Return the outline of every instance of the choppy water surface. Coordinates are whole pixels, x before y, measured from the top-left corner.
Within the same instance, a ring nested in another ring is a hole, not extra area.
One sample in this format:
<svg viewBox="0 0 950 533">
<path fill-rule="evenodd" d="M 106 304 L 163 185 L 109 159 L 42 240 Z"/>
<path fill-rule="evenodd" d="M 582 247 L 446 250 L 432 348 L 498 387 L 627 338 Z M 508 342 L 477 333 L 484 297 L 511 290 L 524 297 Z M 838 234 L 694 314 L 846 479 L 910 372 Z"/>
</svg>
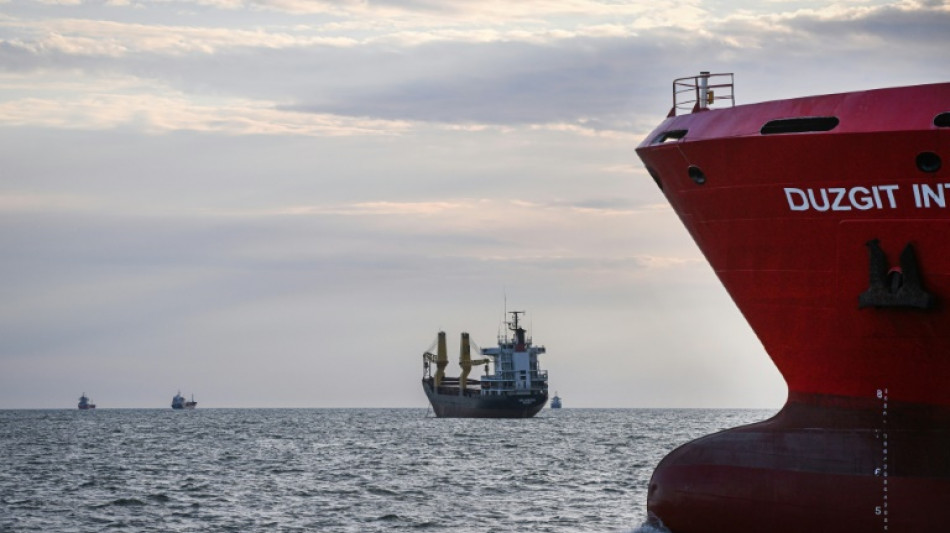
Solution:
<svg viewBox="0 0 950 533">
<path fill-rule="evenodd" d="M 646 489 L 654 466 L 671 449 L 701 435 L 767 418 L 772 412 L 745 410 L 546 410 L 531 420 L 436 419 L 420 409 L 132 410 L 106 410 L 0 411 L 0 444 L 5 453 L 0 465 L 0 531 L 95 532 L 109 529 L 124 531 L 262 531 L 367 532 L 401 530 L 468 532 L 630 532 L 644 522 Z"/>
</svg>

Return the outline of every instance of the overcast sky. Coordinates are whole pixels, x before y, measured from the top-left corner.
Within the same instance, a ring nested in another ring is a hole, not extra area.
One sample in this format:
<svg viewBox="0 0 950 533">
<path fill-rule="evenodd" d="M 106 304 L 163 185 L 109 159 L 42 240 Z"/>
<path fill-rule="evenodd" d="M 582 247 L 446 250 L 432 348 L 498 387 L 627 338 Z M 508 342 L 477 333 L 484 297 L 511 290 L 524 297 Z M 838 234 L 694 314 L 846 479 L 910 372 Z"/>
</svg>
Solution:
<svg viewBox="0 0 950 533">
<path fill-rule="evenodd" d="M 636 1 L 548 0 L 534 2 L 432 0 L 385 1 L 251 0 L 0 1 L 0 408 L 72 408 L 83 391 L 102 407 L 166 407 L 179 389 L 206 407 L 424 407 L 421 355 L 443 329 L 454 361 L 461 330 L 483 347 L 494 345 L 505 308 L 523 310 L 534 340 L 549 349 L 542 362 L 566 407 L 780 407 L 787 393 L 783 380 L 635 155 L 634 148 L 671 108 L 671 79 L 703 71 L 735 72 L 737 103 L 948 80 L 950 76 L 950 8 L 946 2 L 728 0 Z"/>
</svg>

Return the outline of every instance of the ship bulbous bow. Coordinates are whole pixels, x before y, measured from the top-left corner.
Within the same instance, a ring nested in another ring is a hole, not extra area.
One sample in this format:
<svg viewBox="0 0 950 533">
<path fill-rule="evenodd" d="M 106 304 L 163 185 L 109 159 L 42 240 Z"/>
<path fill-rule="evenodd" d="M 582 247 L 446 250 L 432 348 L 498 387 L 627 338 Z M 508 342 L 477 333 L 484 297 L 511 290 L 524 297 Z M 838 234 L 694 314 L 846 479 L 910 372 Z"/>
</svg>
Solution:
<svg viewBox="0 0 950 533">
<path fill-rule="evenodd" d="M 947 451 L 950 447 L 950 412 L 927 406 L 893 404 L 883 390 L 881 396 L 862 400 L 837 397 L 803 396 L 792 398 L 776 416 L 764 422 L 724 431 L 684 444 L 664 458 L 653 473 L 648 490 L 648 514 L 655 523 L 660 523 L 674 533 L 712 533 L 725 531 L 782 533 L 807 531 L 890 532 L 937 531 L 950 525 L 950 463 Z"/>
</svg>

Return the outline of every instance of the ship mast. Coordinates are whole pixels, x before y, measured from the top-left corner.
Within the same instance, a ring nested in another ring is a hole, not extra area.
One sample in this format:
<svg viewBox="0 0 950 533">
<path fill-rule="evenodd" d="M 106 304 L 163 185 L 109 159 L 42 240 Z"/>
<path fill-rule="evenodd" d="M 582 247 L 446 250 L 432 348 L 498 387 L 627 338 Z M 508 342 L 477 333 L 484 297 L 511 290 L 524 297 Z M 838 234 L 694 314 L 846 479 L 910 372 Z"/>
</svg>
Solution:
<svg viewBox="0 0 950 533">
<path fill-rule="evenodd" d="M 526 314 L 525 311 L 512 311 L 510 312 L 513 316 L 513 320 L 508 323 L 509 328 L 514 334 L 514 350 L 521 352 L 526 349 L 526 333 L 523 327 L 519 326 L 519 314 Z"/>
<path fill-rule="evenodd" d="M 508 313 L 513 315 L 513 322 L 508 322 L 509 328 L 512 331 L 517 331 L 519 328 L 519 319 L 518 315 L 527 313 L 524 311 L 512 311 Z"/>
</svg>

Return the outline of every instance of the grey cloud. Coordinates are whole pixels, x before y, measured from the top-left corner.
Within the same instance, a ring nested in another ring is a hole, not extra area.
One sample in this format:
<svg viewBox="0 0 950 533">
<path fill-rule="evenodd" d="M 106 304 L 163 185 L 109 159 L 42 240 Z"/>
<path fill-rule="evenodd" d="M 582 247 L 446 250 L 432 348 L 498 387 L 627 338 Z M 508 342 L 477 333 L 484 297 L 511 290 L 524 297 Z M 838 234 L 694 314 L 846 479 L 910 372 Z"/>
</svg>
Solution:
<svg viewBox="0 0 950 533">
<path fill-rule="evenodd" d="M 291 107 L 296 110 L 376 116 L 393 119 L 501 124 L 524 124 L 563 121 L 571 122 L 590 117 L 602 118 L 625 106 L 628 101 L 635 74 L 630 61 L 617 60 L 619 54 L 594 54 L 585 46 L 561 45 L 553 48 L 524 44 L 507 43 L 487 45 L 427 45 L 415 51 L 411 61 L 420 64 L 430 63 L 434 68 L 415 79 L 394 83 L 371 83 L 348 94 L 334 94 L 331 101 L 321 104 L 309 104 L 305 95 L 300 95 L 302 103 Z M 446 55 L 454 58 L 450 65 L 437 59 Z M 485 55 L 495 58 L 492 64 L 486 64 Z M 480 57 L 478 61 L 468 59 L 474 56 Z M 604 43 L 599 43 L 603 53 Z"/>
<path fill-rule="evenodd" d="M 829 40 L 837 39 L 845 44 L 850 37 L 858 35 L 873 36 L 887 41 L 891 46 L 896 43 L 921 45 L 925 47 L 938 46 L 945 50 L 950 40 L 947 29 L 950 28 L 950 11 L 939 4 L 932 4 L 933 9 L 911 10 L 888 6 L 870 11 L 867 16 L 852 18 L 845 20 L 826 20 L 811 16 L 803 16 L 788 21 L 791 27 L 802 29 Z"/>
<path fill-rule="evenodd" d="M 274 48 L 234 47 L 214 53 L 178 56 L 144 53 L 126 57 L 74 56 L 55 51 L 38 52 L 7 40 L 0 49 L 5 68 L 20 70 L 41 68 L 74 69 L 132 75 L 167 84 L 192 94 L 218 94 L 279 102 L 279 109 L 375 118 L 450 123 L 517 125 L 560 122 L 581 123 L 592 129 L 629 129 L 636 110 L 654 111 L 666 107 L 664 86 L 673 78 L 703 69 L 739 71 L 754 95 L 758 85 L 791 64 L 799 71 L 820 70 L 828 65 L 814 62 L 815 54 L 834 54 L 848 61 L 836 63 L 835 70 L 859 74 L 890 68 L 881 64 L 882 57 L 895 62 L 892 68 L 907 68 L 905 59 L 914 57 L 917 71 L 946 64 L 945 50 L 950 46 L 945 28 L 950 26 L 950 14 L 942 10 L 904 11 L 887 7 L 871 11 L 861 17 L 829 21 L 806 14 L 777 23 L 798 32 L 787 34 L 763 33 L 763 27 L 727 18 L 696 35 L 674 28 L 643 29 L 636 38 L 565 38 L 548 43 L 504 42 L 466 43 L 443 41 L 408 47 L 374 43 L 351 47 Z M 878 45 L 853 47 L 851 38 L 869 34 L 880 38 Z"/>
<path fill-rule="evenodd" d="M 627 129 L 636 106 L 651 102 L 657 92 L 653 83 L 666 85 L 670 76 L 654 70 L 648 78 L 643 76 L 654 62 L 675 64 L 691 54 L 687 51 L 674 52 L 676 57 L 659 59 L 665 52 L 651 44 L 619 39 L 564 41 L 552 47 L 525 43 L 435 43 L 414 47 L 409 54 L 378 48 L 266 51 L 248 51 L 174 61 L 175 77 L 164 77 L 173 68 L 164 57 L 140 58 L 128 66 L 142 76 L 165 79 L 189 91 L 211 90 L 276 101 L 292 101 L 280 109 L 386 119 L 452 123 L 517 125 L 558 122 L 581 123 L 592 129 Z"/>
</svg>

